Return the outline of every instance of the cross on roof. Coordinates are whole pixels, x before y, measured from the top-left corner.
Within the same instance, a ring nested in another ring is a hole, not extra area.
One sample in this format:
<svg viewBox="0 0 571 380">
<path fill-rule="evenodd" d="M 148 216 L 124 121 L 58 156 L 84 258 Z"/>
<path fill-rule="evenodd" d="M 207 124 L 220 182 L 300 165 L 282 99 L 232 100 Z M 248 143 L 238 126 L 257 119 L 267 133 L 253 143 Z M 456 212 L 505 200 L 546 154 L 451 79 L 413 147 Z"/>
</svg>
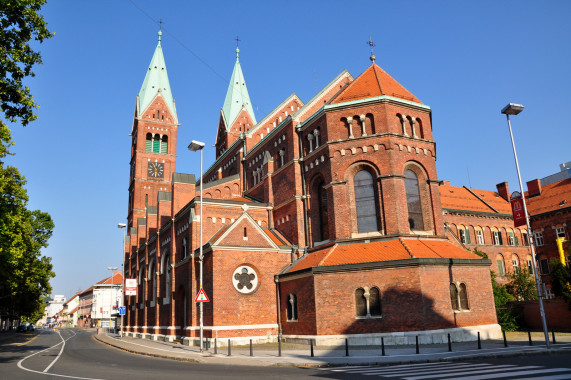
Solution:
<svg viewBox="0 0 571 380">
<path fill-rule="evenodd" d="M 376 45 L 372 40 L 372 39 L 371 35 L 369 41 L 366 42 L 366 44 L 370 46 L 371 52 L 370 60 L 374 63 L 376 59 L 373 49 Z"/>
<path fill-rule="evenodd" d="M 237 41 L 237 47 L 239 47 L 239 42 L 241 41 L 238 36 L 234 39 Z"/>
</svg>

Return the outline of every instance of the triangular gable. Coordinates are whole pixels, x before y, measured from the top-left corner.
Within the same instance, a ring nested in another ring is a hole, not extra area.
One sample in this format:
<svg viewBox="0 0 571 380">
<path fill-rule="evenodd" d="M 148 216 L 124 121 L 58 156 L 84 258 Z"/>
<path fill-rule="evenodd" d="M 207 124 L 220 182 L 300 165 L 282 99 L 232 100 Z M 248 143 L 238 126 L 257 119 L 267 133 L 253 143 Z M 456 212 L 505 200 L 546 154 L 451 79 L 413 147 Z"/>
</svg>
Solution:
<svg viewBox="0 0 571 380">
<path fill-rule="evenodd" d="M 423 104 L 420 100 L 376 64 L 373 64 L 368 68 L 332 100 L 330 104 L 334 104 L 363 99 L 375 97 L 384 95 L 402 99 L 413 102 Z"/>
<path fill-rule="evenodd" d="M 294 100 L 298 102 L 303 108 L 303 103 L 299 97 L 294 93 L 289 96 L 276 107 L 271 111 L 259 122 L 255 125 L 247 132 L 247 136 L 250 137 L 260 128 L 266 125 L 271 123 L 277 116 L 279 114 L 283 113 L 285 108 L 290 101 Z"/>
<path fill-rule="evenodd" d="M 279 249 L 278 245 L 269 237 L 261 226 L 244 210 L 244 213 L 221 234 L 216 234 L 218 235 L 216 239 L 211 241 L 211 246 L 252 247 L 256 247 L 272 249 Z"/>
</svg>

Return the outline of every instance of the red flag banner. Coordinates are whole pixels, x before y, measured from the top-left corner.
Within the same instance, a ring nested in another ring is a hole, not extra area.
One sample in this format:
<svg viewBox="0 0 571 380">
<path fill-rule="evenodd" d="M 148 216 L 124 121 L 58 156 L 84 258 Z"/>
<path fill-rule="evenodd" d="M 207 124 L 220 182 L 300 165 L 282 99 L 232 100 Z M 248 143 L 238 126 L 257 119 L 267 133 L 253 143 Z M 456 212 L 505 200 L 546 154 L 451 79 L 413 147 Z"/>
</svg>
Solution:
<svg viewBox="0 0 571 380">
<path fill-rule="evenodd" d="M 526 221 L 523 204 L 523 199 L 521 198 L 511 199 L 511 204 L 514 222 L 514 226 L 517 227 L 524 225 L 526 225 Z"/>
</svg>

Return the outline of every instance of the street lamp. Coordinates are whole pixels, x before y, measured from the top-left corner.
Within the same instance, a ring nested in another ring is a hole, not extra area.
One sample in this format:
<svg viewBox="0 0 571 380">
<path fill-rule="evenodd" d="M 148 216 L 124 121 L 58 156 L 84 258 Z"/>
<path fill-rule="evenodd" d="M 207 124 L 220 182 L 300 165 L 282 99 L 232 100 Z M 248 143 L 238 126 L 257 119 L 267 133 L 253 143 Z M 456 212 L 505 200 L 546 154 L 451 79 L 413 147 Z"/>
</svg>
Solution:
<svg viewBox="0 0 571 380">
<path fill-rule="evenodd" d="M 203 216 L 203 150 L 205 143 L 194 140 L 188 145 L 188 149 L 194 152 L 196 151 L 200 151 L 200 236 L 199 259 L 199 264 L 200 290 L 202 290 L 203 284 Z M 203 302 L 200 302 L 199 306 L 200 320 L 200 351 L 203 352 Z"/>
<path fill-rule="evenodd" d="M 515 144 L 512 131 L 510 119 L 510 115 L 517 115 L 524 109 L 524 105 L 519 104 L 510 103 L 502 109 L 501 113 L 506 115 L 508 124 L 509 131 L 513 149 L 516 167 L 521 194 L 525 218 L 528 231 L 530 238 L 530 249 L 532 257 L 532 262 L 536 285 L 541 317 L 542 321 L 546 344 L 546 348 L 550 348 L 550 344 L 546 320 L 540 286 L 539 278 L 537 270 L 533 236 L 526 204 L 525 196 L 520 173 Z"/>
<path fill-rule="evenodd" d="M 110 278 L 111 282 L 111 305 L 109 315 L 109 329 L 111 326 L 111 315 L 113 308 L 113 287 L 114 289 L 113 283 L 114 271 L 118 269 L 117 267 L 108 267 L 107 269 L 111 271 L 112 273 Z"/>
<path fill-rule="evenodd" d="M 120 229 L 124 229 L 123 241 L 122 256 L 123 254 L 122 265 L 122 281 L 121 285 L 122 295 L 122 305 L 120 306 L 125 306 L 125 297 L 124 286 L 125 278 L 124 273 L 125 251 L 126 229 L 127 225 L 123 223 L 118 223 L 117 227 Z M 123 314 L 120 315 L 121 319 L 120 334 L 121 339 L 122 339 L 123 331 Z"/>
</svg>

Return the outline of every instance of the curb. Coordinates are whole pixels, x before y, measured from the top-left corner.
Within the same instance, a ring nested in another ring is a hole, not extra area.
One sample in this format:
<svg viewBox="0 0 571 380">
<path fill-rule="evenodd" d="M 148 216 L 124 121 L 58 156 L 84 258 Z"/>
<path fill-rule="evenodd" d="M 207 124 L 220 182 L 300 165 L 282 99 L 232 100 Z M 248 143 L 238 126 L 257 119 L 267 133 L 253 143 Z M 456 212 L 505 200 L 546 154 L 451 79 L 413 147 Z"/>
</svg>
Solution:
<svg viewBox="0 0 571 380">
<path fill-rule="evenodd" d="M 523 356 L 550 355 L 565 354 L 571 352 L 571 348 L 557 348 L 543 349 L 539 348 L 501 353 L 491 353 L 473 354 L 469 356 L 446 357 L 431 359 L 406 359 L 383 362 L 375 361 L 353 362 L 325 363 L 321 363 L 307 362 L 303 363 L 280 362 L 276 363 L 260 362 L 254 360 L 242 365 L 257 366 L 280 367 L 317 368 L 331 368 L 347 366 L 378 366 L 382 367 L 387 366 L 427 363 L 452 362 L 471 360 L 514 357 Z M 184 362 L 207 364 L 212 364 L 207 360 L 203 360 L 178 357 L 166 354 L 143 352 L 139 350 L 129 349 L 122 346 L 100 338 L 96 335 L 92 335 L 94 339 L 102 343 L 129 353 Z M 218 364 L 227 365 L 232 363 L 223 363 L 234 361 L 229 358 L 221 357 L 216 357 L 223 362 Z M 458 351 L 455 353 L 460 353 L 463 351 Z"/>
</svg>

